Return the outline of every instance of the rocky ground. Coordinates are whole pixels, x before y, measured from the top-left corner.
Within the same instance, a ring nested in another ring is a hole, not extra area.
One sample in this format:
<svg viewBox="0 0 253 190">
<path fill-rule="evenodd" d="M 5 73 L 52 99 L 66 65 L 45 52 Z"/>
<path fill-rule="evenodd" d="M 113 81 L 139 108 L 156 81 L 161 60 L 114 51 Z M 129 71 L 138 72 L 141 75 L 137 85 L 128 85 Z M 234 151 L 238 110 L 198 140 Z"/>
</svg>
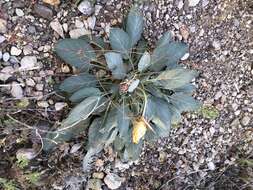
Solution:
<svg viewBox="0 0 253 190">
<path fill-rule="evenodd" d="M 248 189 L 253 188 L 252 178 L 248 177 L 250 172 L 241 171 L 238 160 L 242 158 L 252 159 L 253 119 L 253 44 L 252 21 L 253 5 L 251 1 L 235 0 L 161 0 L 157 1 L 97 0 L 95 4 L 80 13 L 74 1 L 61 1 L 60 5 L 53 6 L 39 1 L 17 0 L 0 0 L 0 132 L 0 152 L 2 156 L 0 160 L 0 184 L 2 179 L 11 179 L 22 189 L 130 189 Z M 55 89 L 65 76 L 71 75 L 73 69 L 56 58 L 53 49 L 54 43 L 61 38 L 70 37 L 75 38 L 79 36 L 92 33 L 106 37 L 111 26 L 118 25 L 123 21 L 124 15 L 134 3 L 138 4 L 143 13 L 145 20 L 145 30 L 144 35 L 151 45 L 167 30 L 172 31 L 176 39 L 186 41 L 190 47 L 190 53 L 184 56 L 183 64 L 200 72 L 200 76 L 196 82 L 198 89 L 195 96 L 205 104 L 199 112 L 186 114 L 181 124 L 173 129 L 170 138 L 161 140 L 155 144 L 147 144 L 140 160 L 135 163 L 123 163 L 115 157 L 110 148 L 104 151 L 94 163 L 94 168 L 88 178 L 84 178 L 80 166 L 81 160 L 85 152 L 82 145 L 86 137 L 81 137 L 59 147 L 55 152 L 48 154 L 40 151 L 40 140 L 35 129 L 48 130 L 56 121 L 61 121 L 70 108 L 65 99 L 57 94 Z M 22 167 L 16 156 L 29 152 L 31 159 L 28 165 Z M 39 172 L 39 178 L 33 186 L 30 177 Z M 244 179 L 239 179 L 239 174 L 243 174 Z"/>
</svg>

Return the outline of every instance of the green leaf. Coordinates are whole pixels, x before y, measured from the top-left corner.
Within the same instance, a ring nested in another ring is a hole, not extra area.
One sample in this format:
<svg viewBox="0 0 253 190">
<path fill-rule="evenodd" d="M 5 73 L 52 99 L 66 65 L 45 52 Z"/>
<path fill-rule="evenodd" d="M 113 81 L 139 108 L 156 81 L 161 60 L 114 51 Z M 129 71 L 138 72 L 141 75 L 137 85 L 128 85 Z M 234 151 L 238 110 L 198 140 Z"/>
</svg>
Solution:
<svg viewBox="0 0 253 190">
<path fill-rule="evenodd" d="M 169 96 L 169 98 L 171 102 L 171 104 L 175 106 L 179 112 L 188 111 L 194 111 L 200 108 L 201 104 L 201 103 L 193 98 L 193 97 L 183 93 L 174 93 L 173 95 Z"/>
<path fill-rule="evenodd" d="M 176 63 L 180 60 L 181 56 L 182 58 L 188 50 L 188 46 L 184 43 L 180 42 L 172 42 L 168 44 L 164 44 L 163 46 L 159 46 L 156 48 L 151 56 L 151 62 L 152 64 L 150 68 L 153 71 L 158 71 L 162 70 L 165 66 L 169 66 Z"/>
<path fill-rule="evenodd" d="M 130 42 L 132 48 L 140 39 L 143 31 L 143 18 L 141 14 L 137 9 L 133 8 L 132 8 L 129 13 L 127 19 L 126 30 L 130 37 L 131 43 Z"/>
<path fill-rule="evenodd" d="M 151 57 L 149 53 L 147 52 L 145 52 L 141 58 L 138 64 L 138 71 L 143 72 L 147 70 L 147 69 L 151 64 Z"/>
<path fill-rule="evenodd" d="M 112 73 L 113 77 L 116 79 L 121 79 L 125 78 L 126 74 L 126 69 L 123 63 L 123 61 L 121 55 L 121 54 L 113 52 L 108 52 L 110 53 L 106 53 L 105 56 L 108 67 Z"/>
<path fill-rule="evenodd" d="M 93 97 L 89 97 L 84 100 L 79 104 L 72 109 L 68 116 L 62 123 L 63 128 L 68 127 L 86 119 L 98 109 L 103 106 L 106 102 L 102 101 L 104 102 L 99 101 L 103 98 L 100 96 L 91 96 Z M 63 130 L 62 128 L 61 130 Z"/>
<path fill-rule="evenodd" d="M 128 59 L 129 57 L 128 52 L 131 47 L 130 41 L 130 37 L 129 36 L 124 30 L 117 28 L 111 28 L 110 30 L 109 39 L 112 49 L 115 50 L 123 55 L 123 58 Z"/>
<path fill-rule="evenodd" d="M 122 103 L 118 109 L 117 114 L 117 124 L 119 131 L 119 137 L 124 139 L 124 137 L 126 137 L 129 130 L 130 123 L 130 119 L 129 114 L 130 116 L 130 111 L 129 107 L 125 105 Z"/>
<path fill-rule="evenodd" d="M 156 47 L 161 47 L 170 43 L 173 41 L 173 37 L 171 32 L 165 32 L 163 35 L 158 41 L 156 45 L 158 46 Z"/>
<path fill-rule="evenodd" d="M 87 73 L 83 73 L 77 76 L 73 76 L 69 77 L 63 81 L 59 87 L 60 90 L 68 93 L 72 93 L 79 90 L 80 89 L 86 87 L 95 87 L 97 83 L 96 77 Z"/>
<path fill-rule="evenodd" d="M 71 101 L 75 103 L 80 102 L 86 98 L 92 96 L 97 96 L 101 95 L 101 91 L 97 88 L 91 87 L 86 87 L 84 88 L 83 88 L 77 91 L 69 98 L 70 100 Z"/>
<path fill-rule="evenodd" d="M 190 70 L 181 68 L 177 69 L 169 70 L 166 70 L 164 71 L 155 78 L 150 80 L 155 85 L 164 87 L 166 89 L 171 89 L 171 90 L 182 87 L 188 83 L 192 81 L 192 79 L 196 77 L 198 72 Z"/>
<path fill-rule="evenodd" d="M 78 68 L 82 70 L 88 70 L 93 67 L 90 64 L 91 61 L 96 59 L 96 55 L 94 50 L 93 49 L 85 40 L 79 39 L 63 39 L 58 42 L 55 47 L 55 50 L 58 56 L 67 63 Z"/>
</svg>

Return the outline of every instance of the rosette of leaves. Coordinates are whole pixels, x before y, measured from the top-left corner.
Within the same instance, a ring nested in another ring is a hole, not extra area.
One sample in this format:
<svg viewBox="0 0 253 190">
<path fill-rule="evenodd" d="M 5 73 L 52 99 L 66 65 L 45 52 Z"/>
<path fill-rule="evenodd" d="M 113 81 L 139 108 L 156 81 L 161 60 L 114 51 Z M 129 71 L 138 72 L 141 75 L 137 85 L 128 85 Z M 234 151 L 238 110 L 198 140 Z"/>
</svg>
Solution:
<svg viewBox="0 0 253 190">
<path fill-rule="evenodd" d="M 143 140 L 150 141 L 162 137 L 168 137 L 172 123 L 176 123 L 180 121 L 181 112 L 194 110 L 199 107 L 200 103 L 191 96 L 195 88 L 191 81 L 197 76 L 197 72 L 184 68 L 178 64 L 181 57 L 187 53 L 188 49 L 187 45 L 182 42 L 174 41 L 170 32 L 166 32 L 158 41 L 155 48 L 152 52 L 147 50 L 146 43 L 142 40 L 143 22 L 143 17 L 137 9 L 133 8 L 128 15 L 123 29 L 119 28 L 111 28 L 109 36 L 109 44 L 106 44 L 102 39 L 97 37 L 85 36 L 78 39 L 64 39 L 59 41 L 56 45 L 55 50 L 58 56 L 67 63 L 79 70 L 79 73 L 64 80 L 58 88 L 67 95 L 74 106 L 67 118 L 63 121 L 56 131 L 50 133 L 44 141 L 44 150 L 50 150 L 56 144 L 70 139 L 88 128 L 88 135 L 87 152 L 83 162 L 84 171 L 88 168 L 93 156 L 99 152 L 105 147 L 111 145 L 116 152 L 120 155 L 123 160 L 136 160 L 142 151 Z"/>
</svg>

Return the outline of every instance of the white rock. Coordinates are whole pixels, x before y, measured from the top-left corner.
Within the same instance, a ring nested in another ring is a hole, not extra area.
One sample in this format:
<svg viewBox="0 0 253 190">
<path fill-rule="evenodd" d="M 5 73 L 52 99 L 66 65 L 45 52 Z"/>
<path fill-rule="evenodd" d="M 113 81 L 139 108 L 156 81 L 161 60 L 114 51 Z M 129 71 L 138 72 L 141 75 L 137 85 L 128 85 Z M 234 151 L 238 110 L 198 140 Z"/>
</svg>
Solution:
<svg viewBox="0 0 253 190">
<path fill-rule="evenodd" d="M 38 104 L 37 105 L 40 107 L 46 108 L 50 106 L 49 105 L 47 101 L 40 101 L 36 103 Z"/>
<path fill-rule="evenodd" d="M 23 90 L 20 84 L 16 82 L 13 82 L 11 86 L 11 95 L 16 98 L 20 99 L 23 98 Z"/>
<path fill-rule="evenodd" d="M 18 17 L 19 16 L 21 16 L 19 17 L 24 16 L 24 14 L 23 10 L 22 10 L 18 8 L 17 7 L 15 11 Z"/>
<path fill-rule="evenodd" d="M 63 25 L 62 26 L 65 32 L 68 32 L 68 24 L 67 23 L 63 23 Z"/>
<path fill-rule="evenodd" d="M 118 189 L 120 187 L 123 180 L 123 179 L 118 176 L 119 175 L 109 173 L 109 175 L 108 173 L 104 179 L 104 181 L 108 188 L 114 190 L 114 189 Z"/>
<path fill-rule="evenodd" d="M 214 40 L 212 44 L 215 49 L 216 50 L 220 50 L 221 46 L 219 42 L 215 40 L 215 42 Z"/>
<path fill-rule="evenodd" d="M 67 107 L 67 104 L 63 102 L 57 102 L 55 105 L 55 110 L 58 111 L 62 110 L 66 105 Z"/>
<path fill-rule="evenodd" d="M 23 70 L 32 70 L 36 67 L 37 63 L 37 59 L 36 56 L 26 56 L 22 58 L 21 61 L 21 67 L 18 69 Z"/>
<path fill-rule="evenodd" d="M 0 35 L 0 44 L 4 42 L 6 39 L 4 36 Z"/>
<path fill-rule="evenodd" d="M 76 28 L 83 28 L 84 27 L 84 23 L 81 21 L 77 19 L 76 18 L 75 23 Z"/>
<path fill-rule="evenodd" d="M 189 58 L 190 54 L 188 53 L 186 53 L 181 59 L 181 60 L 185 60 Z"/>
<path fill-rule="evenodd" d="M 192 7 L 196 6 L 200 1 L 201 0 L 188 0 L 189 2 L 189 6 Z"/>
<path fill-rule="evenodd" d="M 6 20 L 0 18 L 0 33 L 6 33 L 7 31 L 7 24 Z"/>
<path fill-rule="evenodd" d="M 32 46 L 31 45 L 27 45 L 23 47 L 23 51 L 24 55 L 27 55 L 32 54 L 33 50 Z"/>
<path fill-rule="evenodd" d="M 11 52 L 11 55 L 15 56 L 19 56 L 22 52 L 23 51 L 14 46 L 12 46 L 11 49 L 10 54 Z"/>
<path fill-rule="evenodd" d="M 57 19 L 53 20 L 50 24 L 50 27 L 58 34 L 63 38 L 65 38 L 64 33 L 62 26 L 58 20 L 59 19 Z"/>
<path fill-rule="evenodd" d="M 81 2 L 78 6 L 78 10 L 82 13 L 87 16 L 89 16 L 93 13 L 94 13 L 95 10 L 91 2 L 87 0 L 85 0 Z"/>
<path fill-rule="evenodd" d="M 27 87 L 28 86 L 34 87 L 36 84 L 33 79 L 29 78 L 26 80 Z"/>
<path fill-rule="evenodd" d="M 20 159 L 24 158 L 30 160 L 36 157 L 37 153 L 35 150 L 36 149 L 28 148 L 23 148 L 19 149 L 16 153 L 16 157 L 19 159 L 20 157 Z"/>
<path fill-rule="evenodd" d="M 89 28 L 93 30 L 95 26 L 96 22 L 96 18 L 97 17 L 94 16 L 90 17 L 87 19 L 88 25 Z"/>
<path fill-rule="evenodd" d="M 14 70 L 11 66 L 6 66 L 8 67 L 4 67 L 0 72 L 0 79 L 1 81 L 5 81 L 13 75 L 11 74 L 15 71 Z"/>
<path fill-rule="evenodd" d="M 75 39 L 81 37 L 79 36 L 88 35 L 92 33 L 88 30 L 84 28 L 80 28 L 72 30 L 69 32 L 70 37 Z"/>
<path fill-rule="evenodd" d="M 6 51 L 3 55 L 3 61 L 6 62 L 10 59 L 10 54 L 7 52 Z"/>
<path fill-rule="evenodd" d="M 178 3 L 178 8 L 179 10 L 183 8 L 184 4 L 183 0 L 180 0 Z"/>
<path fill-rule="evenodd" d="M 251 117 L 250 119 L 250 117 L 246 115 L 246 116 L 243 117 L 241 121 L 242 123 L 242 125 L 246 126 L 250 124 Z"/>
<path fill-rule="evenodd" d="M 215 164 L 213 162 L 209 162 L 208 165 L 209 170 L 215 170 Z"/>
</svg>

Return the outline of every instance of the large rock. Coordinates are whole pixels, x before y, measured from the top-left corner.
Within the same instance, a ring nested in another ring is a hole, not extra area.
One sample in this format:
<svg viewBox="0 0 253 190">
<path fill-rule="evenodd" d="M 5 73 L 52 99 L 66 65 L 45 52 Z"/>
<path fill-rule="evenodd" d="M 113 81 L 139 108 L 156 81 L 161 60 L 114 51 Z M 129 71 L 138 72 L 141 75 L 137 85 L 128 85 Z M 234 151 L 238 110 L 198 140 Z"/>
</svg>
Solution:
<svg viewBox="0 0 253 190">
<path fill-rule="evenodd" d="M 53 17 L 53 11 L 49 8 L 45 6 L 39 4 L 35 4 L 34 7 L 34 12 L 41 17 L 45 18 L 46 19 L 52 19 Z"/>
<path fill-rule="evenodd" d="M 89 16 L 94 13 L 95 9 L 93 5 L 90 1 L 86 0 L 82 1 L 78 6 L 78 10 L 84 14 L 85 16 Z"/>
<path fill-rule="evenodd" d="M 115 174 L 109 173 L 109 175 L 108 173 L 104 179 L 104 181 L 108 188 L 114 190 L 114 189 L 118 189 L 121 185 L 121 184 L 123 181 L 123 179 L 117 175 Z"/>
<path fill-rule="evenodd" d="M 20 63 L 21 65 L 20 70 L 27 70 L 25 71 L 29 70 L 33 70 L 37 65 L 37 60 L 36 56 L 25 56 L 21 59 L 21 63 Z"/>
</svg>

